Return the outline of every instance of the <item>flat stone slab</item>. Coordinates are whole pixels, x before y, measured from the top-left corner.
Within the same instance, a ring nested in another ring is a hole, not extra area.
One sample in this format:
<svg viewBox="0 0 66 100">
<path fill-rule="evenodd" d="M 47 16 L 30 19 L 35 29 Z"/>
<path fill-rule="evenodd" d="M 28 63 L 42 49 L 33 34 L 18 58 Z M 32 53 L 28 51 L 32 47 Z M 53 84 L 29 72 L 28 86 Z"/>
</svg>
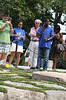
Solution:
<svg viewBox="0 0 66 100">
<path fill-rule="evenodd" d="M 11 87 L 5 86 L 1 86 L 0 84 L 0 87 L 3 87 L 7 89 L 8 91 L 6 94 L 6 96 L 4 93 L 0 92 L 0 100 L 66 100 L 66 91 L 58 91 L 48 90 L 47 89 L 46 94 L 38 92 L 31 91 L 27 90 L 18 89 Z"/>
<path fill-rule="evenodd" d="M 25 69 L 30 69 L 30 67 L 26 66 L 19 66 L 16 68 Z"/>
<path fill-rule="evenodd" d="M 58 91 L 48 90 L 46 91 L 47 95 L 47 100 L 66 100 L 66 91 Z"/>
<path fill-rule="evenodd" d="M 0 73 L 9 73 L 9 70 L 2 70 L 4 71 L 0 71 Z"/>
<path fill-rule="evenodd" d="M 66 84 L 66 73 L 62 73 L 54 72 L 40 71 L 36 71 L 32 73 L 32 78 L 38 80 L 48 80 L 61 82 L 65 82 Z"/>
<path fill-rule="evenodd" d="M 32 81 L 32 83 L 36 83 L 38 85 L 43 85 L 43 86 L 55 88 L 60 89 L 65 89 L 66 91 L 66 88 L 62 86 L 54 84 L 46 83 L 40 82 L 36 82 Z"/>
<path fill-rule="evenodd" d="M 4 83 L 9 84 L 16 86 L 24 87 L 35 88 L 39 88 L 32 85 L 24 83 L 13 82 L 9 81 L 4 81 Z"/>
<path fill-rule="evenodd" d="M 2 99 L 5 98 L 4 94 L 3 93 L 1 94 L 2 96 L 1 95 L 0 100 L 46 100 L 46 95 L 43 93 L 37 92 L 26 90 L 18 89 L 11 87 L 5 86 L 1 86 L 0 84 L 0 87 L 3 87 L 7 89 L 8 90 L 7 95 L 7 99 Z"/>
<path fill-rule="evenodd" d="M 26 66 L 21 66 L 19 64 L 17 68 L 25 70 L 23 69 L 30 69 L 30 67 Z M 11 63 L 10 67 L 11 67 L 15 68 Z"/>
</svg>

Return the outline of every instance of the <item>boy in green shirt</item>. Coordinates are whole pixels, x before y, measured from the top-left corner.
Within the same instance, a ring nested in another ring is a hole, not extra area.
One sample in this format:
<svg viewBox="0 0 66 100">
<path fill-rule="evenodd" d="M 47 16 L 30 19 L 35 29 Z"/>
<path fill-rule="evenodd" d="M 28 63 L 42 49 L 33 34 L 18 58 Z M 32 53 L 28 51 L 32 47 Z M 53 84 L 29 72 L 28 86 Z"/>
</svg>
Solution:
<svg viewBox="0 0 66 100">
<path fill-rule="evenodd" d="M 6 62 L 5 63 L 7 56 L 7 55 L 9 51 L 10 43 L 10 32 L 13 33 L 13 31 L 12 24 L 8 22 L 9 15 L 7 14 L 9 13 L 4 13 L 2 16 L 2 20 L 0 20 L 0 61 L 3 60 L 4 60 L 4 65 Z"/>
</svg>

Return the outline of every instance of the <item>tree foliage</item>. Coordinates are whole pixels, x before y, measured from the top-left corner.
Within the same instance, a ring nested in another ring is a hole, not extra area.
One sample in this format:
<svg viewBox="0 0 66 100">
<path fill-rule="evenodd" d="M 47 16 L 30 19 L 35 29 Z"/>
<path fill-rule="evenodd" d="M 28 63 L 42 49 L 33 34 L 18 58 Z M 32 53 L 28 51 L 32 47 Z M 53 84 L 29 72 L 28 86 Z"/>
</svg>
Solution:
<svg viewBox="0 0 66 100">
<path fill-rule="evenodd" d="M 61 21 L 61 17 L 64 12 L 65 15 L 66 11 L 66 5 L 65 7 L 66 3 L 65 0 L 0 0 L 0 16 L 1 18 L 1 14 L 5 11 L 8 11 L 10 15 L 13 19 L 12 21 L 14 24 L 14 26 L 17 26 L 17 23 L 19 19 L 22 19 L 24 22 L 26 27 L 23 28 L 26 28 L 27 31 L 29 31 L 28 27 L 29 25 L 29 28 L 33 26 L 34 24 L 34 20 L 37 18 L 41 19 L 44 24 L 44 19 L 48 17 L 49 19 L 50 17 L 51 22 L 53 22 L 55 24 L 59 23 L 57 22 L 62 23 L 66 22 L 65 21 L 63 22 Z M 55 13 L 55 19 L 52 17 L 53 13 Z M 51 12 L 51 8 L 53 11 L 54 12 Z"/>
<path fill-rule="evenodd" d="M 24 24 L 23 25 L 23 29 L 25 30 L 27 38 L 26 37 L 26 42 L 24 44 L 25 48 L 26 46 L 26 49 L 29 43 L 29 35 L 28 35 L 30 31 L 30 28 L 35 25 L 34 24 L 35 19 L 41 19 L 43 23 L 41 24 L 45 24 L 44 23 L 45 18 L 49 18 L 51 22 L 52 25 L 52 22 L 55 26 L 57 23 L 62 23 L 63 25 L 66 21 L 64 19 L 63 23 L 61 19 L 62 14 L 66 14 L 66 1 L 64 0 L 0 0 L 0 18 L 1 20 L 1 16 L 3 12 L 8 11 L 10 16 L 11 18 L 12 16 L 12 19 L 13 27 L 17 27 L 18 21 L 18 20 L 22 19 Z M 53 13 L 55 13 L 55 18 L 53 18 Z M 66 17 L 65 18 L 66 20 Z"/>
</svg>

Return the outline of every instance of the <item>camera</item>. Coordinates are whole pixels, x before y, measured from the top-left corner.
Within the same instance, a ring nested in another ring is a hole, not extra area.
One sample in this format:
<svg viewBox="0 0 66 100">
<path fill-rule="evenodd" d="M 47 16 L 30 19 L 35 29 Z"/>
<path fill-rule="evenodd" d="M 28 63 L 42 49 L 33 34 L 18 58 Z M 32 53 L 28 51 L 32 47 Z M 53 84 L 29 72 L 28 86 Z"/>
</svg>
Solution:
<svg viewBox="0 0 66 100">
<path fill-rule="evenodd" d="M 11 24 L 10 22 L 9 25 Z"/>
</svg>

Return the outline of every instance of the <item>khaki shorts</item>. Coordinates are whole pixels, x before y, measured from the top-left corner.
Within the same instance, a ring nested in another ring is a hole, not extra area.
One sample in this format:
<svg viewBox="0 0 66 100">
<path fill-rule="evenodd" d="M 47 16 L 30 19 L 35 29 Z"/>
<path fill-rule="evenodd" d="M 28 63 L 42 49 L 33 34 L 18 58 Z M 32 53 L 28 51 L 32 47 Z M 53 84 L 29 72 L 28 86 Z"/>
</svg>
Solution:
<svg viewBox="0 0 66 100">
<path fill-rule="evenodd" d="M 4 53 L 8 54 L 9 52 L 10 44 L 2 43 L 0 43 L 0 53 Z"/>
</svg>

